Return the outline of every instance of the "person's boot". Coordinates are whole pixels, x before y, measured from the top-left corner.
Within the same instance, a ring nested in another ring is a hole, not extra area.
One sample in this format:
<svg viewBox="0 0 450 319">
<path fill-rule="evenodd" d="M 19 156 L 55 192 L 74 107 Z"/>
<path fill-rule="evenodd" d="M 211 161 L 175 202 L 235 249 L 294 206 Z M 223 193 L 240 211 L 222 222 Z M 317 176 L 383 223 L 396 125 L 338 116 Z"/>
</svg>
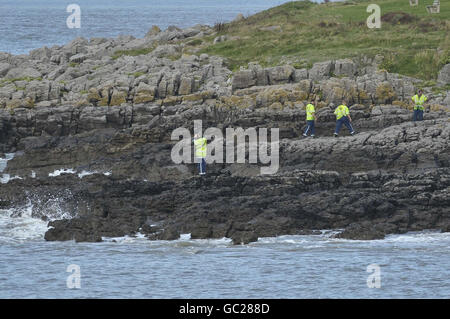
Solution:
<svg viewBox="0 0 450 319">
<path fill-rule="evenodd" d="M 334 137 L 338 137 L 338 134 L 336 133 L 334 133 Z"/>
</svg>

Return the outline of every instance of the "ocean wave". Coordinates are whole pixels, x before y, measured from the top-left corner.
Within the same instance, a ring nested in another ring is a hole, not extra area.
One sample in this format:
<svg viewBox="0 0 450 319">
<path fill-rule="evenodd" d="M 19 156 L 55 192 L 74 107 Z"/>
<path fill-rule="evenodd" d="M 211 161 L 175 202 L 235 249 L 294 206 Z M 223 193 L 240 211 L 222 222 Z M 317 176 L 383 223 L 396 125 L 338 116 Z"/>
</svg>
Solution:
<svg viewBox="0 0 450 319">
<path fill-rule="evenodd" d="M 413 232 L 397 235 L 388 235 L 385 239 L 379 240 L 357 240 L 334 238 L 333 236 L 342 230 L 321 230 L 321 233 L 317 235 L 285 235 L 273 237 L 260 237 L 258 240 L 247 245 L 248 247 L 257 246 L 284 246 L 288 249 L 297 250 L 300 248 L 304 250 L 308 250 L 339 246 L 344 245 L 350 247 L 358 245 L 373 245 L 403 243 L 426 244 L 432 242 L 442 243 L 442 241 L 450 241 L 450 233 L 442 233 L 437 230 L 431 230 L 419 232 Z M 218 239 L 192 239 L 190 234 L 181 234 L 179 239 L 175 240 L 148 240 L 144 234 L 139 233 L 133 236 L 113 237 L 102 237 L 103 241 L 124 244 L 141 243 L 145 243 L 155 247 L 160 246 L 169 246 L 177 248 L 181 248 L 215 246 L 233 246 L 232 239 L 225 237 Z"/>
<path fill-rule="evenodd" d="M 418 243 L 416 242 L 431 243 L 436 242 L 441 243 L 444 241 L 450 241 L 450 232 L 442 232 L 439 230 L 426 230 L 422 231 L 414 232 L 409 232 L 405 234 L 397 235 L 387 235 L 383 242 L 394 243 Z"/>
<path fill-rule="evenodd" d="M 232 239 L 224 237 L 217 239 L 191 239 L 191 234 L 181 234 L 179 239 L 175 240 L 149 240 L 144 234 L 138 233 L 132 236 L 114 237 L 102 237 L 102 241 L 110 243 L 128 244 L 137 243 L 145 243 L 155 248 L 161 246 L 177 248 L 190 248 L 194 247 L 217 246 L 227 246 L 232 245 Z"/>
<path fill-rule="evenodd" d="M 10 243 L 27 241 L 39 239 L 43 239 L 43 237 L 48 228 L 47 226 L 47 222 L 41 219 L 32 217 L 32 206 L 28 206 L 21 208 L 16 208 L 4 210 L 0 208 L 0 242 Z"/>
<path fill-rule="evenodd" d="M 0 243 L 5 242 L 21 242 L 31 240 L 43 240 L 45 233 L 48 229 L 48 222 L 53 220 L 74 218 L 74 214 L 67 211 L 64 207 L 67 197 L 71 194 L 61 194 L 61 196 L 55 196 L 47 198 L 45 200 L 37 198 L 33 196 L 28 197 L 28 201 L 26 205 L 4 209 L 0 209 Z"/>
<path fill-rule="evenodd" d="M 253 245 L 275 244 L 296 245 L 302 245 L 306 248 L 315 248 L 324 247 L 328 245 L 343 244 L 366 244 L 371 245 L 386 244 L 405 243 L 423 244 L 435 242 L 440 243 L 444 241 L 450 241 L 450 233 L 443 233 L 438 230 L 427 230 L 415 232 L 410 232 L 403 234 L 395 234 L 387 235 L 385 239 L 375 240 L 358 240 L 335 238 L 333 236 L 342 230 L 322 230 L 320 235 L 286 235 L 274 237 L 267 237 L 259 238 Z"/>
</svg>

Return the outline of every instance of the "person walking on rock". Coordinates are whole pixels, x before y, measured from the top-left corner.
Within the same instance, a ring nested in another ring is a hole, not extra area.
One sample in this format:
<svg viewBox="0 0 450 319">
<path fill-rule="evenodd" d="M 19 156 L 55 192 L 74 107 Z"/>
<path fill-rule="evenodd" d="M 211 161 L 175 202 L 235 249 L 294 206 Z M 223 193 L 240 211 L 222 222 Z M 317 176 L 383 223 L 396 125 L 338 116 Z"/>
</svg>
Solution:
<svg viewBox="0 0 450 319">
<path fill-rule="evenodd" d="M 427 100 L 427 98 L 423 93 L 421 89 L 419 89 L 417 94 L 412 97 L 412 100 L 414 103 L 413 121 L 422 121 L 423 119 L 424 108 L 424 104 Z"/>
<path fill-rule="evenodd" d="M 316 121 L 315 108 L 314 106 L 311 101 L 311 103 L 307 104 L 306 109 L 306 118 L 307 126 L 303 134 L 304 137 L 307 137 L 309 132 L 310 134 L 310 136 L 314 138 L 315 136 L 315 119 Z"/>
<path fill-rule="evenodd" d="M 201 175 L 205 175 L 206 173 L 206 164 L 207 144 L 207 139 L 199 136 L 198 134 L 195 134 L 193 142 L 194 142 L 195 150 L 195 155 L 199 160 L 199 174 Z"/>
<path fill-rule="evenodd" d="M 336 126 L 334 134 L 335 137 L 337 137 L 342 126 L 343 125 L 345 125 L 349 130 L 351 135 L 352 135 L 356 134 L 351 124 L 352 119 L 351 119 L 348 107 L 346 106 L 346 102 L 347 101 L 343 100 L 341 105 L 340 105 L 335 109 L 334 113 L 336 116 Z"/>
</svg>

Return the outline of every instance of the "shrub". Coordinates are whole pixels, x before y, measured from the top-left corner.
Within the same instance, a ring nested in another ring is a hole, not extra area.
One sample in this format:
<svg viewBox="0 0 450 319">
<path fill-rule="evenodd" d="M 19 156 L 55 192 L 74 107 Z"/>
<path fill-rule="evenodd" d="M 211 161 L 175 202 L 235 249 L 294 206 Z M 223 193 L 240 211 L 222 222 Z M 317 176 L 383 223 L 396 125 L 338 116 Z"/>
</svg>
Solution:
<svg viewBox="0 0 450 319">
<path fill-rule="evenodd" d="M 224 32 L 228 29 L 228 25 L 226 23 L 222 22 L 216 22 L 214 25 L 214 29 L 217 33 Z"/>
<path fill-rule="evenodd" d="M 390 54 L 386 54 L 388 55 L 385 55 L 381 63 L 380 62 L 379 68 L 383 69 L 389 72 L 391 72 L 394 70 L 395 64 L 395 60 L 394 55 Z"/>
<path fill-rule="evenodd" d="M 135 72 L 133 73 L 128 73 L 129 76 L 135 76 L 133 77 L 137 78 L 141 76 L 147 74 L 144 72 Z"/>
<path fill-rule="evenodd" d="M 423 50 L 419 52 L 414 56 L 414 61 L 415 65 L 419 68 L 424 76 L 427 80 L 436 78 L 439 71 L 441 58 L 437 50 Z"/>
<path fill-rule="evenodd" d="M 194 46 L 202 44 L 204 42 L 200 39 L 195 39 L 190 41 L 189 41 L 185 44 L 189 46 Z"/>
</svg>

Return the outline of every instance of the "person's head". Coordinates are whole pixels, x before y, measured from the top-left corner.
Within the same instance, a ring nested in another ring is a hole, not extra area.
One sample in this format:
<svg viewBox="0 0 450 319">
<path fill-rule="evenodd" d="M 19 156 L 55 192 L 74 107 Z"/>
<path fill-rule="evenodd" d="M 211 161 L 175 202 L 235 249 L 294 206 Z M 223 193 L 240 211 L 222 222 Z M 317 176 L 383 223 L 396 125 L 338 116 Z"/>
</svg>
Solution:
<svg viewBox="0 0 450 319">
<path fill-rule="evenodd" d="M 420 96 L 424 93 L 423 92 L 420 88 L 418 91 L 418 95 Z"/>
<path fill-rule="evenodd" d="M 347 101 L 346 100 L 342 100 L 342 105 L 347 105 Z"/>
<path fill-rule="evenodd" d="M 195 134 L 194 137 L 194 139 L 198 139 L 199 138 L 199 134 Z"/>
</svg>

